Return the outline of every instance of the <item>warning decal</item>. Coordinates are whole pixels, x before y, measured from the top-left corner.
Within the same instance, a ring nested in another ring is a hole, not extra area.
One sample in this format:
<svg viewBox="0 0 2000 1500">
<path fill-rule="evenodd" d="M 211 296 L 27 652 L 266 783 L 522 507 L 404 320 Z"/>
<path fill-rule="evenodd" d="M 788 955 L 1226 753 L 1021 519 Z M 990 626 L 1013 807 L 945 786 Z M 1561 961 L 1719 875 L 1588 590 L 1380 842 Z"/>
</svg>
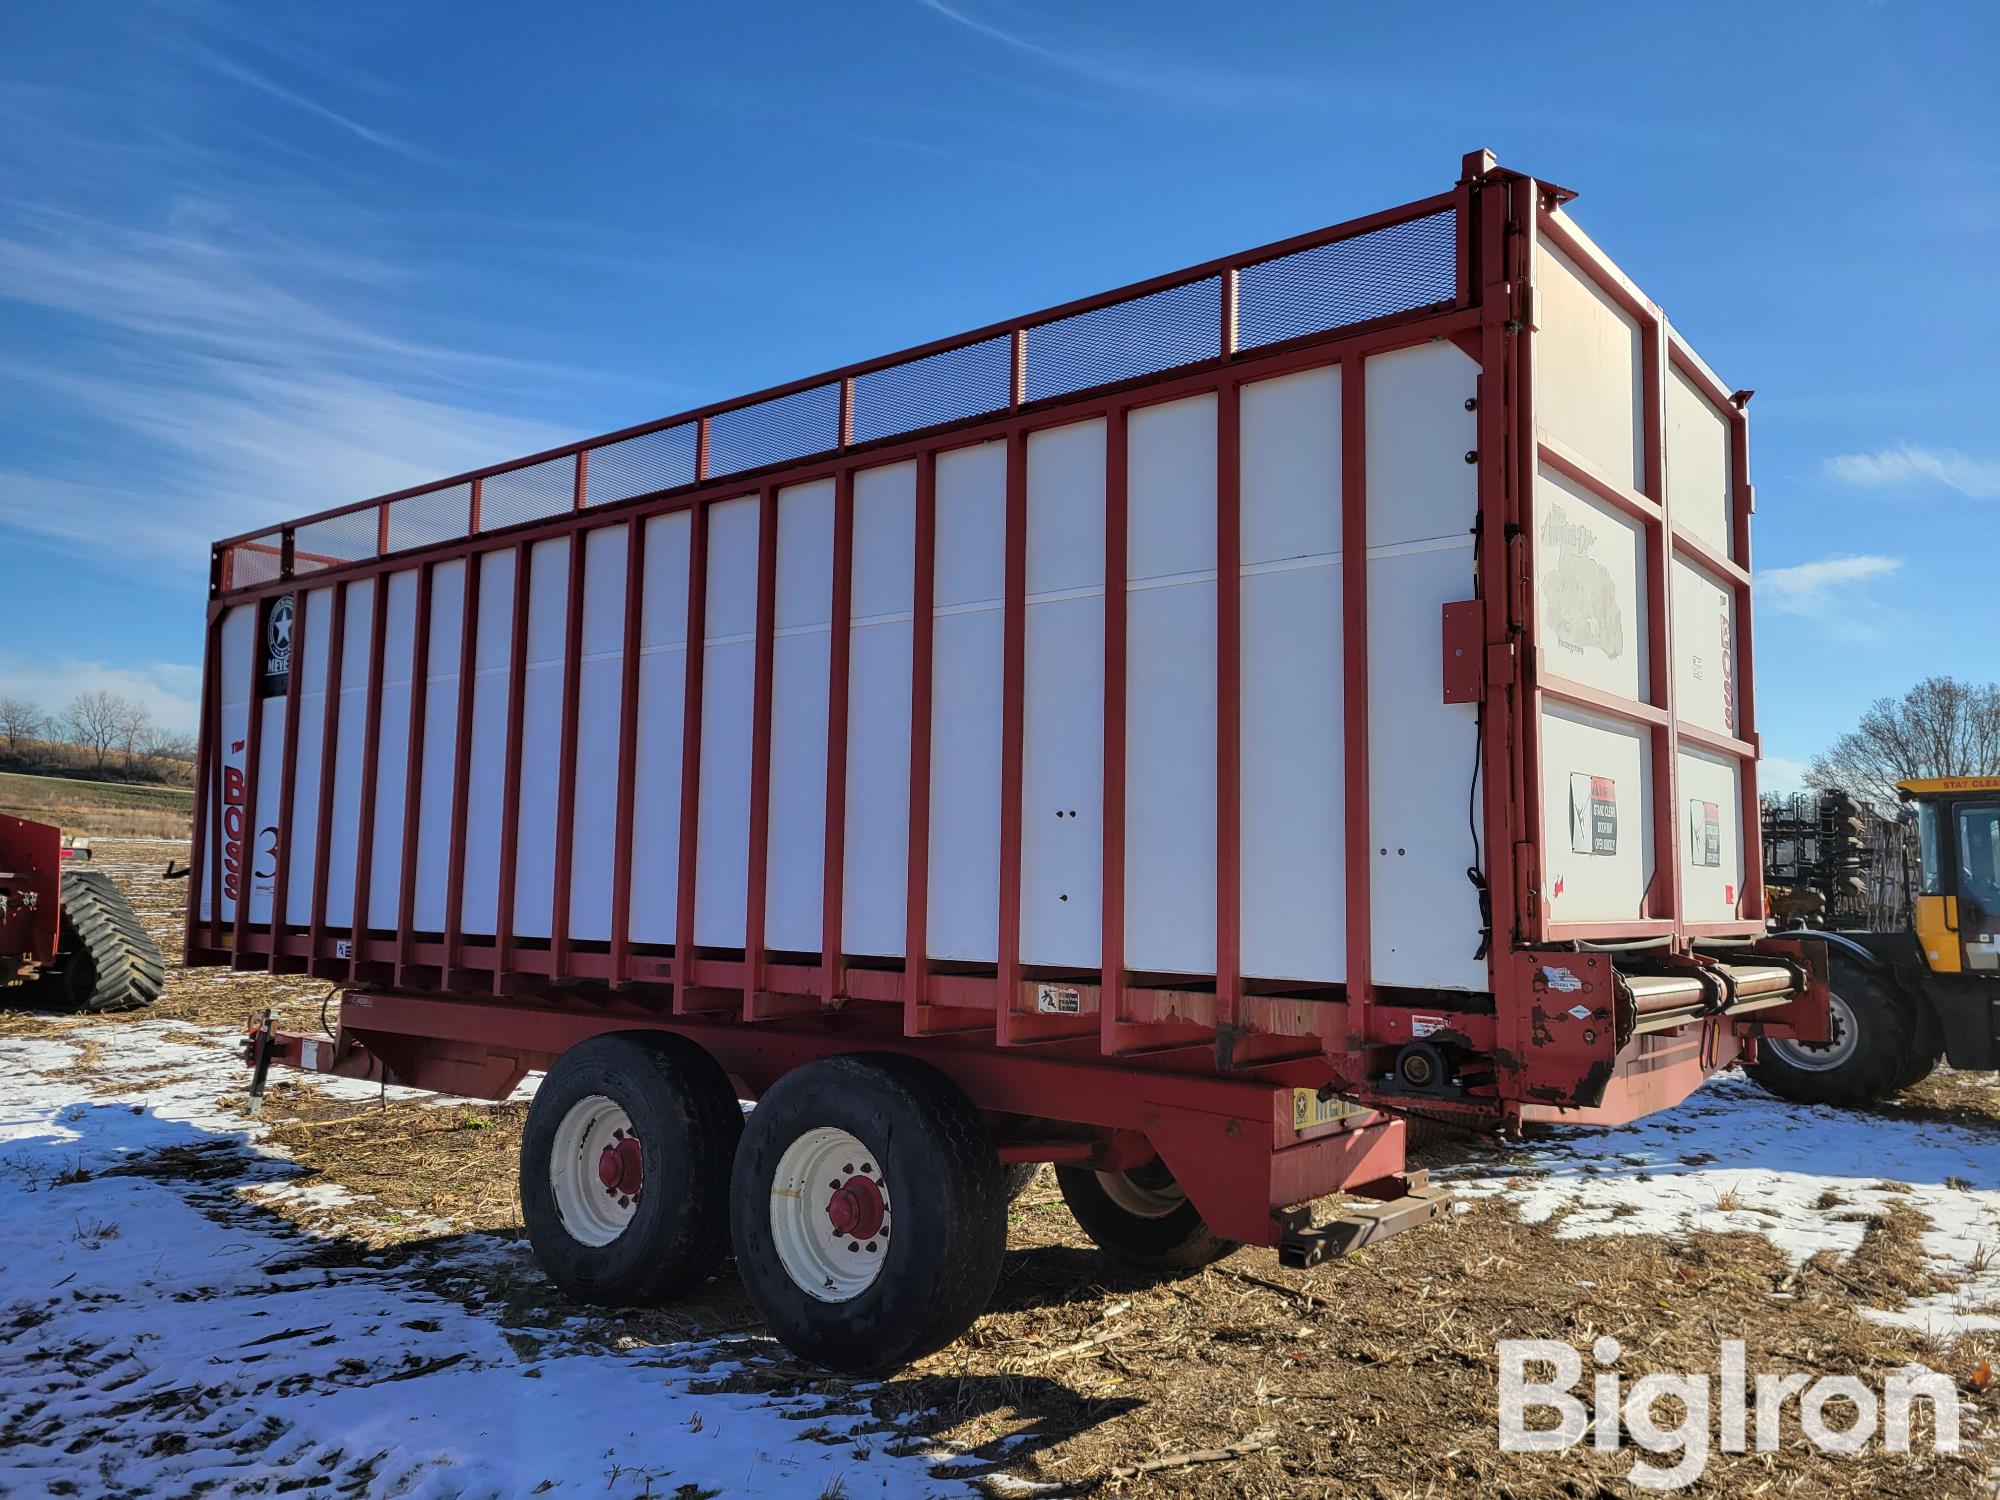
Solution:
<svg viewBox="0 0 2000 1500">
<path fill-rule="evenodd" d="M 1715 868 L 1721 866 L 1721 829 L 1718 803 L 1696 799 L 1689 803 L 1689 840 L 1690 862 L 1696 866 Z"/>
<path fill-rule="evenodd" d="M 1614 778 L 1595 776 L 1585 773 L 1572 773 L 1570 779 L 1572 852 L 1593 855 L 1615 855 L 1617 851 L 1617 808 Z"/>
</svg>

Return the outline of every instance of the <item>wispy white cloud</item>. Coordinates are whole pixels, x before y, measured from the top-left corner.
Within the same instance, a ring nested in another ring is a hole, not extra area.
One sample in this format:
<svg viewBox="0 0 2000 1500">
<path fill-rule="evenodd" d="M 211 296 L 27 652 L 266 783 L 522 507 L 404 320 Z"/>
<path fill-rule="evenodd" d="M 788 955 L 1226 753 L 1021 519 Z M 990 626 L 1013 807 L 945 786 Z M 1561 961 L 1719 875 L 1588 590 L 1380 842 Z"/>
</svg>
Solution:
<svg viewBox="0 0 2000 1500">
<path fill-rule="evenodd" d="M 187 664 L 152 660 L 130 666 L 38 652 L 28 653 L 0 649 L 0 696 L 25 698 L 49 713 L 59 713 L 80 692 L 110 691 L 145 708 L 156 725 L 170 732 L 191 733 L 196 729 L 200 669 Z"/>
<path fill-rule="evenodd" d="M 174 40 L 181 51 L 217 75 L 253 89 L 340 128 L 373 145 L 416 162 L 435 165 L 444 163 L 443 157 L 336 110 L 183 34 Z"/>
<path fill-rule="evenodd" d="M 1938 484 L 1975 499 L 2000 499 L 2000 459 L 1980 459 L 1952 449 L 1932 449 L 1906 444 L 1868 453 L 1845 454 L 1826 459 L 1824 469 L 1829 476 L 1849 484 L 1873 488 L 1920 483 Z"/>
<path fill-rule="evenodd" d="M 1067 48 L 1048 44 L 999 26 L 945 0 L 916 0 L 917 4 L 965 30 L 1031 58 L 1045 66 L 1104 87 L 1146 95 L 1170 104 L 1225 108 L 1290 109 L 1324 104 L 1324 88 L 1280 75 L 1241 71 L 1210 57 L 1199 67 L 1189 67 L 1160 58 L 1080 45 Z"/>
<path fill-rule="evenodd" d="M 1854 604 L 1870 582 L 1900 570 L 1902 558 L 1866 554 L 1830 557 L 1792 566 L 1760 569 L 1754 583 L 1760 602 L 1767 608 L 1786 613 L 1827 617 Z"/>
</svg>

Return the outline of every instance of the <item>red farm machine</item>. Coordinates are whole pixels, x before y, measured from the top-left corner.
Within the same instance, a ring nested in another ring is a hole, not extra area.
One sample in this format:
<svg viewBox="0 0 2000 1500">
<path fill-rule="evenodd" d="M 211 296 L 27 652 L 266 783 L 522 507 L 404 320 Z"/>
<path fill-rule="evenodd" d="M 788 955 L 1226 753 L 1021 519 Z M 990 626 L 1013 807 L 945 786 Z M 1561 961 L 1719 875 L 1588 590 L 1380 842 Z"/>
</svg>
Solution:
<svg viewBox="0 0 2000 1500">
<path fill-rule="evenodd" d="M 88 841 L 68 839 L 55 827 L 0 814 L 0 1003 L 79 1012 L 121 1011 L 151 1004 L 162 992 L 165 970 L 159 951 L 108 874 L 81 866 L 90 856 Z"/>
<path fill-rule="evenodd" d="M 1566 211 L 1572 193 L 1473 156 L 1438 195 L 1105 294 L 590 441 L 231 538 L 213 550 L 188 962 L 328 978 L 344 992 L 330 1035 L 254 1034 L 251 1061 L 497 1098 L 543 1069 L 520 1157 L 523 1214 L 543 1267 L 573 1296 L 611 1306 L 668 1298 L 707 1277 L 728 1249 L 777 1335 L 800 1354 L 849 1371 L 889 1369 L 956 1337 L 986 1304 L 1002 1261 L 1008 1169 L 1049 1162 L 1083 1230 L 1114 1256 L 1185 1269 L 1254 1242 L 1302 1266 L 1437 1216 L 1444 1198 L 1404 1165 L 1406 1115 L 1506 1128 L 1532 1118 L 1615 1124 L 1673 1104 L 1766 1038 L 1827 1039 L 1823 950 L 1764 932 L 1751 648 L 1747 395 L 1723 383 Z"/>
</svg>

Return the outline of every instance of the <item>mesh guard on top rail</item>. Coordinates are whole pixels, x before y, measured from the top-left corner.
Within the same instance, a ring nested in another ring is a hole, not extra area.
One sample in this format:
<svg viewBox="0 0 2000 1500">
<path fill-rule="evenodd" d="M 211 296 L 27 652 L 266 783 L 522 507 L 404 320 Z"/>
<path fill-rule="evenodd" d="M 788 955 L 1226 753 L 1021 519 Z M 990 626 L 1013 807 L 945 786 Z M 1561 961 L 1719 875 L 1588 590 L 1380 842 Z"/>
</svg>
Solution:
<svg viewBox="0 0 2000 1500">
<path fill-rule="evenodd" d="M 217 575 L 221 591 L 253 587 L 347 563 L 430 546 L 567 512 L 634 499 L 915 434 L 1252 350 L 1449 305 L 1458 294 L 1457 213 L 1445 200 L 1428 200 L 1349 232 L 1337 226 L 1274 253 L 1253 250 L 1214 266 L 967 337 L 610 438 L 544 458 L 353 506 L 224 545 Z M 1233 319 L 1224 281 L 1235 277 Z"/>
</svg>

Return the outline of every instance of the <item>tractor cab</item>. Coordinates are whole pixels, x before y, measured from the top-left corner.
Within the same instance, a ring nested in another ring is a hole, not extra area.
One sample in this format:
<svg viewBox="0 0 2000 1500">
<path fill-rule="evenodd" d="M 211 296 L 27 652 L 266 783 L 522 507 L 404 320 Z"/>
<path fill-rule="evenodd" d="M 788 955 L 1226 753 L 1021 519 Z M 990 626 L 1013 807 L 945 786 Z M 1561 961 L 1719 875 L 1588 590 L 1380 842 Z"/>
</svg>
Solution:
<svg viewBox="0 0 2000 1500">
<path fill-rule="evenodd" d="M 1916 808 L 1920 867 L 1913 907 L 1914 928 L 1923 961 L 1933 974 L 1986 974 L 2000 979 L 2000 777 L 1943 777 L 1899 782 L 1897 791 Z"/>
</svg>

